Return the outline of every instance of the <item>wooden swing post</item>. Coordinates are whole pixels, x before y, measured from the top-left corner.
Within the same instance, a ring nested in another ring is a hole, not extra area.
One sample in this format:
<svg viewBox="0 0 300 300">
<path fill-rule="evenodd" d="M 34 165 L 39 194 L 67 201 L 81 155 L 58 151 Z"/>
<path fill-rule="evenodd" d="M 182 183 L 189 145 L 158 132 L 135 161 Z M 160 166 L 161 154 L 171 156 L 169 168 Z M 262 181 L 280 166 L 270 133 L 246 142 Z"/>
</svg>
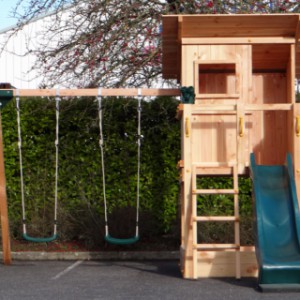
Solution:
<svg viewBox="0 0 300 300">
<path fill-rule="evenodd" d="M 11 264 L 11 253 L 10 240 L 9 227 L 8 214 L 7 203 L 6 186 L 5 171 L 4 160 L 3 145 L 2 122 L 2 116 L 0 111 L 0 208 L 1 220 L 2 240 L 3 258 L 3 262 L 6 266 Z"/>
</svg>

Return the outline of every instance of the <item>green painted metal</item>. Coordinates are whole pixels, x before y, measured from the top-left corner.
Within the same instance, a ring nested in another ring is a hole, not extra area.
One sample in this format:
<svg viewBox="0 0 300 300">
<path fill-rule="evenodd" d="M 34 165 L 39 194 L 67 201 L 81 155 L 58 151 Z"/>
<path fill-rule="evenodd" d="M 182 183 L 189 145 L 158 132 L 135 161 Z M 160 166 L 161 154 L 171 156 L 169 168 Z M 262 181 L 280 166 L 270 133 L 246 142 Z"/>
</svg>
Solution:
<svg viewBox="0 0 300 300">
<path fill-rule="evenodd" d="M 193 85 L 188 87 L 182 87 L 180 88 L 181 94 L 181 102 L 185 104 L 194 104 L 195 100 L 195 93 Z"/>
<path fill-rule="evenodd" d="M 28 241 L 38 243 L 44 243 L 51 242 L 57 239 L 57 234 L 55 234 L 49 237 L 32 237 L 26 234 L 23 234 L 23 238 Z"/>
<path fill-rule="evenodd" d="M 0 109 L 4 108 L 8 102 L 12 100 L 13 98 L 13 91 L 11 90 L 0 90 Z"/>
<path fill-rule="evenodd" d="M 300 292 L 300 284 L 260 284 L 259 287 L 260 291 L 265 292 L 275 293 L 288 291 L 289 292 Z"/>
<path fill-rule="evenodd" d="M 135 236 L 131 238 L 122 239 L 120 238 L 114 238 L 109 235 L 106 235 L 105 238 L 106 241 L 112 244 L 119 245 L 126 245 L 133 244 L 139 241 L 139 236 Z"/>
<path fill-rule="evenodd" d="M 283 285 L 287 288 L 291 288 L 300 283 L 300 218 L 291 155 L 287 155 L 286 165 L 277 165 L 269 166 L 256 164 L 254 154 L 250 155 L 250 166 L 252 179 L 253 189 L 255 225 L 255 239 L 256 253 L 259 269 L 259 276 L 258 281 L 260 286 L 266 288 L 266 285 Z"/>
</svg>

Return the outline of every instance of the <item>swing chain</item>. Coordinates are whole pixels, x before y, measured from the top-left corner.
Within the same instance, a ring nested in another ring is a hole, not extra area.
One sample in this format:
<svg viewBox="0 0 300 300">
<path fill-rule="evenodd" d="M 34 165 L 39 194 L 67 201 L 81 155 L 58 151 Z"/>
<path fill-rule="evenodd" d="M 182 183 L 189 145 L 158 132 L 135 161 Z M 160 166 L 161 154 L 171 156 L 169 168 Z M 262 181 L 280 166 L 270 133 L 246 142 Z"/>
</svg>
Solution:
<svg viewBox="0 0 300 300">
<path fill-rule="evenodd" d="M 24 189 L 24 181 L 23 164 L 22 145 L 21 122 L 20 98 L 18 89 L 16 89 L 16 104 L 17 118 L 18 140 L 19 155 L 20 175 L 21 194 L 22 212 L 23 234 L 23 238 L 29 241 L 34 242 L 51 242 L 57 238 L 57 219 L 58 197 L 58 156 L 59 134 L 59 103 L 60 101 L 59 90 L 57 90 L 56 97 L 56 134 L 55 145 L 56 149 L 55 168 L 55 192 L 54 215 L 54 222 L 53 235 L 50 237 L 43 238 L 35 237 L 31 237 L 27 235 L 26 218 L 25 194 Z"/>
<path fill-rule="evenodd" d="M 54 199 L 54 235 L 58 234 L 57 233 L 57 218 L 58 198 L 58 187 L 59 167 L 59 163 L 58 159 L 59 155 L 59 130 L 60 110 L 60 102 L 61 100 L 59 90 L 58 88 L 56 91 L 55 105 L 56 111 L 56 131 L 55 146 L 56 150 L 55 165 L 55 189 L 54 194 L 55 192 Z"/>
<path fill-rule="evenodd" d="M 103 147 L 104 143 L 103 132 L 102 119 L 103 115 L 101 88 L 99 88 L 98 91 L 97 101 L 98 103 L 98 107 L 99 127 L 99 143 L 101 156 L 102 176 L 103 195 L 104 203 L 105 231 L 105 235 L 108 236 L 109 235 L 108 224 L 107 208 L 106 189 L 105 171 L 104 156 L 104 151 Z"/>
<path fill-rule="evenodd" d="M 25 235 L 27 231 L 26 224 L 26 219 L 25 200 L 24 181 L 23 164 L 22 145 L 21 123 L 20 110 L 20 100 L 19 91 L 17 88 L 16 93 L 16 100 L 17 120 L 18 140 L 19 160 L 20 176 L 21 194 L 22 212 L 22 216 L 23 232 Z"/>
<path fill-rule="evenodd" d="M 59 89 L 57 89 L 56 92 L 56 96 L 55 100 L 56 104 L 56 133 L 55 146 L 58 147 L 59 145 L 59 126 L 60 110 L 60 103 L 61 99 L 59 95 Z"/>
<path fill-rule="evenodd" d="M 105 172 L 104 157 L 104 152 L 103 148 L 104 142 L 103 134 L 102 117 L 102 102 L 101 87 L 98 90 L 97 102 L 98 101 L 99 126 L 99 142 L 101 155 L 102 175 L 103 192 L 105 223 L 105 239 L 109 242 L 115 244 L 129 244 L 137 242 L 139 238 L 139 217 L 140 195 L 140 167 L 141 141 L 143 137 L 141 134 L 141 113 L 142 109 L 141 104 L 142 97 L 141 93 L 141 89 L 138 89 L 138 105 L 137 109 L 138 115 L 138 125 L 136 137 L 137 137 L 138 152 L 137 157 L 137 180 L 136 211 L 136 232 L 134 238 L 124 239 L 113 238 L 109 235 L 108 220 L 107 206 L 106 191 Z"/>
<path fill-rule="evenodd" d="M 140 167 L 141 161 L 140 163 L 141 149 L 141 140 L 143 137 L 141 134 L 141 113 L 142 109 L 141 105 L 142 99 L 141 90 L 139 87 L 138 92 L 138 106 L 137 110 L 138 114 L 138 123 L 137 134 L 138 138 L 137 143 L 138 147 L 137 152 L 138 150 L 137 157 L 137 183 L 136 187 L 137 191 L 136 200 L 136 237 L 140 236 L 139 235 L 139 216 L 140 196 Z"/>
</svg>

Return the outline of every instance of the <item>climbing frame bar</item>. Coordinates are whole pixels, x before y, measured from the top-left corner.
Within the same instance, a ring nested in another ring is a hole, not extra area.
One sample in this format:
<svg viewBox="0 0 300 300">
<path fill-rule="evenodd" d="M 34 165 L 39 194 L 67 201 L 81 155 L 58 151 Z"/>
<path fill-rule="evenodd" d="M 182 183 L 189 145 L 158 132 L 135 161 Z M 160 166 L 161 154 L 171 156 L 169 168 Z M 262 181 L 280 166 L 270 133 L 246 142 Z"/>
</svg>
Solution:
<svg viewBox="0 0 300 300">
<path fill-rule="evenodd" d="M 235 252 L 235 273 L 237 279 L 241 278 L 241 268 L 240 245 L 240 226 L 238 188 L 238 171 L 237 162 L 233 163 L 234 162 L 227 163 L 216 162 L 212 163 L 199 163 L 199 165 L 193 162 L 192 169 L 192 224 L 193 238 L 192 249 L 193 269 L 192 278 L 196 280 L 199 276 L 198 268 L 198 252 L 202 250 L 202 253 L 209 251 L 222 251 L 231 250 Z M 204 195 L 207 194 L 233 194 L 234 196 L 233 202 L 234 210 L 234 216 L 198 216 L 197 207 L 197 195 Z M 207 243 L 198 243 L 198 231 L 197 224 L 200 222 L 234 222 L 234 243 L 224 243 L 220 244 L 216 243 L 207 244 Z M 202 173 L 198 166 L 215 169 L 226 166 L 232 169 L 230 173 L 233 178 L 233 189 L 197 189 L 197 176 Z"/>
<path fill-rule="evenodd" d="M 99 95 L 99 89 L 97 88 L 95 89 L 60 89 L 59 92 L 61 97 L 72 97 L 95 96 L 95 97 Z M 55 97 L 57 93 L 57 89 L 20 89 L 18 91 L 20 97 L 44 97 L 51 96 Z M 140 89 L 141 93 L 140 96 L 180 96 L 180 89 Z M 139 89 L 134 88 L 122 89 L 108 89 L 104 88 L 100 90 L 102 96 L 139 96 L 138 91 Z M 16 96 L 16 88 L 13 91 L 14 96 Z"/>
</svg>

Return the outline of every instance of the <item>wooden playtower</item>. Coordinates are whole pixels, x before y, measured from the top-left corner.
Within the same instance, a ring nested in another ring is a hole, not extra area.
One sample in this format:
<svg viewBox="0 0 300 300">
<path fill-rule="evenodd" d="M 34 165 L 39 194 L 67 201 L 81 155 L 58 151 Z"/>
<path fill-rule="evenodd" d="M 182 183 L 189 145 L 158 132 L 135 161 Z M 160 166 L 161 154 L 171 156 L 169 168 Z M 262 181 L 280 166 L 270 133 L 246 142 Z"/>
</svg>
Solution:
<svg viewBox="0 0 300 300">
<path fill-rule="evenodd" d="M 300 104 L 296 104 L 295 89 L 295 79 L 300 77 L 300 14 L 270 15 L 170 15 L 163 17 L 163 77 L 170 79 L 177 79 L 181 86 L 193 86 L 195 91 L 195 103 L 180 104 L 178 113 L 181 119 L 182 129 L 182 157 L 180 162 L 181 174 L 181 223 L 182 227 L 181 242 L 181 267 L 184 278 L 236 276 L 257 276 L 256 262 L 253 247 L 243 247 L 240 243 L 239 193 L 238 176 L 248 173 L 250 152 L 254 152 L 258 163 L 270 165 L 284 164 L 287 151 L 291 153 L 293 158 L 298 198 L 300 200 Z M 231 194 L 235 214 L 228 216 L 197 215 L 197 196 L 203 194 Z M 232 222 L 235 238 L 227 244 L 209 243 L 198 242 L 198 234 L 204 222 Z M 229 189 L 212 189 L 198 187 L 199 177 L 208 176 L 232 176 L 233 186 Z"/>
</svg>

